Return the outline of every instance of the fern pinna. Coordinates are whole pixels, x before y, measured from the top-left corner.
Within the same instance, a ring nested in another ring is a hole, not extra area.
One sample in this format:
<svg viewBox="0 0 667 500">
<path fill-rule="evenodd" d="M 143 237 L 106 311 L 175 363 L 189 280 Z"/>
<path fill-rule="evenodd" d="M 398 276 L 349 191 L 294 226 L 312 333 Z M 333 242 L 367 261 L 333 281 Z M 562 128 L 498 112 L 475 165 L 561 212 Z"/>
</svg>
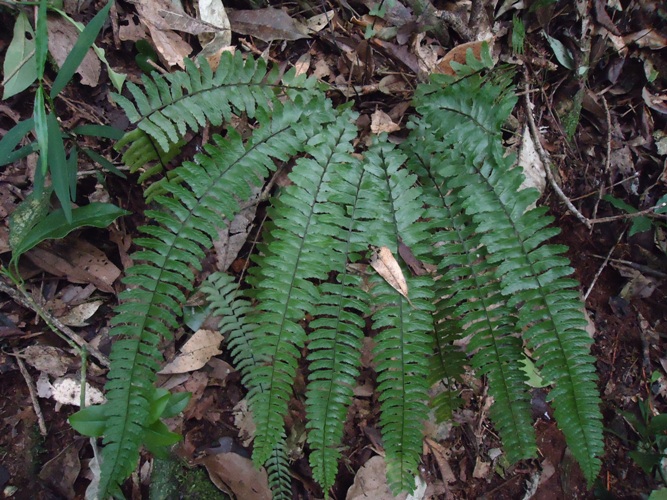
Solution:
<svg viewBox="0 0 667 500">
<path fill-rule="evenodd" d="M 260 186 L 279 162 L 291 161 L 290 184 L 272 200 L 261 248 L 242 294 L 228 275 L 212 275 L 204 289 L 221 318 L 220 329 L 229 335 L 229 349 L 243 377 L 256 427 L 253 460 L 266 467 L 277 498 L 290 498 L 284 422 L 300 357 L 305 351 L 309 375 L 305 399 L 312 476 L 328 491 L 336 480 L 344 422 L 359 372 L 362 340 L 371 324 L 388 480 L 394 491 L 413 489 L 422 447 L 422 423 L 428 416 L 428 388 L 443 379 L 448 388 L 431 401 L 437 416 L 447 419 L 456 403 L 456 390 L 469 355 L 478 374 L 485 376 L 495 403 L 491 412 L 511 461 L 536 455 L 526 378 L 519 365 L 527 348 L 544 376 L 555 386 L 551 393 L 558 421 L 587 478 L 592 481 L 601 466 L 602 430 L 593 362 L 580 303 L 562 248 L 545 242 L 556 233 L 543 209 L 529 209 L 538 196 L 534 190 L 518 190 L 523 175 L 503 149 L 501 127 L 516 103 L 507 72 L 482 73 L 492 62 L 470 59 L 457 79 L 438 77 L 418 88 L 415 103 L 418 114 L 411 122 L 409 138 L 398 149 L 381 136 L 361 154 L 355 154 L 356 114 L 348 109 L 334 109 L 314 80 L 288 74 L 280 81 L 260 63 L 226 55 L 216 73 L 188 62 L 187 71 L 144 79 L 145 92 L 131 88 L 138 110 L 128 100 L 117 98 L 139 128 L 125 136 L 134 160 L 151 160 L 145 145 L 157 145 L 167 155 L 188 131 L 241 112 L 253 118 L 254 132 L 245 140 L 230 127 L 225 138 L 216 136 L 195 159 L 173 170 L 154 199 L 159 208 L 145 213 L 154 223 L 141 228 L 146 237 L 134 241 L 144 249 L 133 255 L 138 262 L 128 271 L 112 334 L 123 337 L 112 346 L 101 490 L 117 493 L 119 484 L 135 466 L 156 371 L 161 360 L 157 343 L 170 337 L 202 259 L 218 229 L 235 216 L 253 186 Z M 349 265 L 366 263 L 372 247 L 386 247 L 397 257 L 403 244 L 420 260 L 437 264 L 437 275 L 412 276 L 406 271 L 409 301 L 368 268 L 361 275 Z M 465 354 L 455 342 L 470 337 Z"/>
</svg>

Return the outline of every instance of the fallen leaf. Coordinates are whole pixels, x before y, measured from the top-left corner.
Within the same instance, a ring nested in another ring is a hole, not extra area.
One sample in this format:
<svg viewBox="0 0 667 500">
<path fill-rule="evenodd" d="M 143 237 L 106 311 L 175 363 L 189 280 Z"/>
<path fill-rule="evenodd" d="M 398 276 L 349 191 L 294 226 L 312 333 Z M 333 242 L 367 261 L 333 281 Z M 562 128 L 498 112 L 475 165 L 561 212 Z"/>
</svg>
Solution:
<svg viewBox="0 0 667 500">
<path fill-rule="evenodd" d="M 73 487 L 74 483 L 78 477 L 81 469 L 81 463 L 79 457 L 79 453 L 85 441 L 78 439 L 68 445 L 53 458 L 46 463 L 42 468 L 39 474 L 39 478 L 51 488 L 57 492 L 65 498 L 76 498 L 76 493 Z"/>
<path fill-rule="evenodd" d="M 199 35 L 199 39 L 202 46 L 202 50 L 199 55 L 206 58 L 213 68 L 217 68 L 220 56 L 224 50 L 229 50 L 232 39 L 231 25 L 224 6 L 221 0 L 199 0 L 198 4 L 199 8 L 199 16 L 202 21 L 209 23 L 217 28 L 213 35 L 209 33 L 203 33 Z"/>
<path fill-rule="evenodd" d="M 399 265 L 389 248 L 384 246 L 374 250 L 374 253 L 371 259 L 370 264 L 383 279 L 409 301 L 407 283 Z"/>
<path fill-rule="evenodd" d="M 399 241 L 398 252 L 401 257 L 408 266 L 413 275 L 418 276 L 424 275 L 429 273 L 424 264 L 424 263 L 417 259 L 414 255 L 411 249 L 401 241 Z"/>
<path fill-rule="evenodd" d="M 335 10 L 331 10 L 326 12 L 316 15 L 308 19 L 306 23 L 306 27 L 310 33 L 317 33 L 323 30 L 333 19 L 335 14 Z"/>
<path fill-rule="evenodd" d="M 69 237 L 66 239 L 46 242 L 26 253 L 26 257 L 38 267 L 55 276 L 66 277 L 71 283 L 92 283 L 100 290 L 110 293 L 115 293 L 112 285 L 122 272 L 106 257 L 102 251 L 84 240 L 77 240 Z"/>
<path fill-rule="evenodd" d="M 61 67 L 74 46 L 79 34 L 77 28 L 61 16 L 49 16 L 47 20 L 49 51 L 55 60 L 58 66 Z M 85 85 L 95 87 L 98 83 L 101 70 L 101 64 L 99 60 L 95 55 L 92 49 L 89 48 L 84 58 L 75 72 L 81 76 L 81 83 Z"/>
<path fill-rule="evenodd" d="M 219 348 L 220 344 L 224 337 L 218 332 L 211 330 L 200 329 L 182 346 L 180 354 L 163 368 L 158 374 L 164 375 L 189 372 L 197 370 L 201 368 L 214 356 L 222 353 Z"/>
<path fill-rule="evenodd" d="M 44 372 L 51 376 L 58 377 L 65 375 L 69 367 L 73 364 L 74 358 L 69 355 L 63 350 L 56 347 L 36 344 L 27 347 L 23 353 L 24 360 L 28 364 L 41 372 Z"/>
<path fill-rule="evenodd" d="M 232 411 L 234 418 L 234 425 L 238 430 L 240 439 L 244 447 L 248 447 L 255 437 L 256 427 L 246 399 L 241 399 L 234 407 Z"/>
<path fill-rule="evenodd" d="M 277 40 L 296 40 L 304 38 L 309 38 L 307 27 L 296 21 L 283 10 L 270 7 L 267 8 L 254 10 L 229 10 L 227 13 L 234 32 L 255 37 L 266 42 Z"/>
<path fill-rule="evenodd" d="M 408 493 L 402 493 L 397 496 L 393 495 L 387 483 L 385 458 L 378 456 L 374 456 L 368 460 L 360 470 L 356 474 L 353 485 L 349 489 L 346 495 L 346 500 L 368 500 L 372 499 L 383 500 L 406 500 L 409 498 L 412 500 L 419 500 L 423 499 L 427 484 L 418 476 L 415 479 L 416 490 L 408 497 Z"/>
<path fill-rule="evenodd" d="M 88 302 L 75 306 L 65 315 L 59 318 L 62 323 L 68 326 L 77 327 L 88 326 L 87 320 L 90 319 L 104 302 L 103 300 L 96 300 L 94 301 Z"/>
<path fill-rule="evenodd" d="M 542 194 L 546 187 L 546 171 L 543 163 L 538 154 L 528 126 L 526 125 L 523 132 L 521 142 L 518 161 L 518 165 L 522 168 L 525 177 L 519 189 L 525 189 L 531 187 L 536 189 Z"/>
<path fill-rule="evenodd" d="M 57 378 L 51 383 L 46 373 L 42 371 L 36 385 L 38 396 L 44 398 L 52 398 L 57 402 L 56 409 L 57 411 L 61 405 L 66 404 L 80 407 L 81 387 L 80 380 L 70 377 L 61 377 Z M 85 394 L 86 406 L 105 403 L 106 399 L 101 391 L 86 382 L 86 390 Z"/>
<path fill-rule="evenodd" d="M 386 133 L 391 133 L 400 130 L 400 126 L 392 121 L 391 117 L 386 113 L 380 110 L 376 110 L 371 117 L 371 132 L 375 134 Z"/>
<path fill-rule="evenodd" d="M 251 460 L 232 452 L 210 455 L 194 460 L 195 464 L 204 465 L 211 480 L 217 488 L 239 499 L 269 500 L 273 497 L 268 485 L 268 477 L 265 469 L 257 469 Z"/>
<path fill-rule="evenodd" d="M 437 71 L 440 73 L 453 76 L 456 74 L 454 70 L 451 66 L 451 63 L 454 62 L 465 65 L 466 61 L 467 50 L 471 49 L 474 57 L 480 60 L 482 46 L 485 41 L 474 41 L 461 44 L 451 49 L 437 64 Z M 490 46 L 491 51 L 493 47 L 493 40 L 486 41 Z"/>
<path fill-rule="evenodd" d="M 443 479 L 448 484 L 456 483 L 457 479 L 449 463 L 450 452 L 437 442 L 431 439 L 426 438 L 425 442 L 427 445 L 437 464 Z"/>
<path fill-rule="evenodd" d="M 246 241 L 254 220 L 257 207 L 257 203 L 252 203 L 260 197 L 261 189 L 257 187 L 253 187 L 249 205 L 237 214 L 230 224 L 225 225 L 224 229 L 218 231 L 218 237 L 214 242 L 214 247 L 216 251 L 216 268 L 220 271 L 226 271 L 234 261 Z"/>
</svg>

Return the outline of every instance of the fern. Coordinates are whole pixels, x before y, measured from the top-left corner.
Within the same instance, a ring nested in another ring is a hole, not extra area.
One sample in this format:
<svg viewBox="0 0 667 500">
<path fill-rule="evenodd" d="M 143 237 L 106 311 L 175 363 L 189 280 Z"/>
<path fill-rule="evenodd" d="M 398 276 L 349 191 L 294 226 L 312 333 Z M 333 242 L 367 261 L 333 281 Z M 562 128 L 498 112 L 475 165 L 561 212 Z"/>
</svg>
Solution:
<svg viewBox="0 0 667 500">
<path fill-rule="evenodd" d="M 207 122 L 218 125 L 241 113 L 251 118 L 255 131 L 245 140 L 229 124 L 225 138 L 216 135 L 200 155 L 169 173 L 152 194 L 158 208 L 145 214 L 153 222 L 143 227 L 134 266 L 128 271 L 112 333 L 115 337 L 108 387 L 109 420 L 106 429 L 101 491 L 119 493 L 118 485 L 135 467 L 151 390 L 160 361 L 159 342 L 170 337 L 204 255 L 219 227 L 236 214 L 253 186 L 260 186 L 279 162 L 293 162 L 289 185 L 272 200 L 262 244 L 249 278 L 250 290 L 240 293 L 228 275 L 212 275 L 204 289 L 221 318 L 220 329 L 229 336 L 229 349 L 242 375 L 256 426 L 253 461 L 266 467 L 277 496 L 291 496 L 284 424 L 297 367 L 304 355 L 309 370 L 305 400 L 310 458 L 314 477 L 327 492 L 335 482 L 345 419 L 359 372 L 361 340 L 371 324 L 388 480 L 394 491 L 413 489 L 422 447 L 422 422 L 428 415 L 428 387 L 444 378 L 447 389 L 431 401 L 439 418 L 450 417 L 467 357 L 455 344 L 469 335 L 468 353 L 478 374 L 485 376 L 495 403 L 490 412 L 512 461 L 536 455 L 526 378 L 517 363 L 529 348 L 544 377 L 555 384 L 551 394 L 560 427 L 589 482 L 598 474 L 603 440 L 593 361 L 581 307 L 563 247 L 546 243 L 556 233 L 543 209 L 529 209 L 538 193 L 519 189 L 522 176 L 502 147 L 501 126 L 515 105 L 510 72 L 485 72 L 492 64 L 488 55 L 459 67 L 459 80 L 439 76 L 418 88 L 409 139 L 398 150 L 382 136 L 361 155 L 354 155 L 355 114 L 348 109 L 334 109 L 314 80 L 287 74 L 281 81 L 260 62 L 225 55 L 217 72 L 188 62 L 186 71 L 143 79 L 143 88 L 129 87 L 135 102 L 116 96 L 137 129 L 126 136 L 127 158 L 137 166 L 147 159 L 168 158 L 188 130 L 196 132 Z M 347 265 L 367 261 L 370 246 L 385 246 L 397 257 L 400 244 L 406 244 L 419 260 L 438 264 L 437 277 L 407 275 L 409 302 L 377 275 L 360 276 Z M 160 171 L 149 166 L 147 176 Z"/>
</svg>

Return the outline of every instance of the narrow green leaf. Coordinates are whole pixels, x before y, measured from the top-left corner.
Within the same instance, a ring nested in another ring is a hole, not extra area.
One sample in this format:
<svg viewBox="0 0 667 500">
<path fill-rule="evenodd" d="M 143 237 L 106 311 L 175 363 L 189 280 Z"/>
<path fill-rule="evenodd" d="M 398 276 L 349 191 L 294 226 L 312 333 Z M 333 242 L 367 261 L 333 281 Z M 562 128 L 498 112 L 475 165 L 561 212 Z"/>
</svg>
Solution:
<svg viewBox="0 0 667 500">
<path fill-rule="evenodd" d="M 603 199 L 608 202 L 616 208 L 622 210 L 627 213 L 636 213 L 638 210 L 632 206 L 621 200 L 611 195 L 603 195 Z"/>
<path fill-rule="evenodd" d="M 103 168 L 124 179 L 128 177 L 107 159 L 96 152 L 88 148 L 83 148 L 81 151 L 94 161 L 100 164 Z"/>
<path fill-rule="evenodd" d="M 26 15 L 24 12 L 20 12 L 15 23 L 12 41 L 7 49 L 3 66 L 3 100 L 19 93 L 29 87 L 37 78 L 35 51 L 35 35 Z M 30 34 L 30 39 L 25 35 Z M 1 154 L 0 158 L 5 158 Z"/>
<path fill-rule="evenodd" d="M 86 54 L 93 44 L 101 29 L 107 17 L 113 1 L 109 0 L 105 7 L 97 13 L 80 34 L 77 40 L 62 66 L 52 86 L 50 96 L 53 99 L 70 81 Z"/>
<path fill-rule="evenodd" d="M 8 131 L 2 139 L 0 139 L 0 166 L 6 165 L 16 160 L 18 158 L 12 158 L 11 154 L 16 146 L 18 145 L 25 135 L 31 131 L 34 127 L 35 122 L 33 118 L 29 118 L 18 123 Z"/>
<path fill-rule="evenodd" d="M 168 427 L 160 420 L 158 420 L 144 430 L 144 444 L 150 452 L 157 456 L 164 456 L 166 453 L 166 448 L 176 443 L 182 439 L 182 435 L 169 431 Z"/>
<path fill-rule="evenodd" d="M 112 126 L 88 124 L 76 127 L 70 131 L 74 134 L 106 138 L 116 140 L 121 139 L 125 133 L 123 130 Z"/>
<path fill-rule="evenodd" d="M 71 220 L 68 220 L 62 208 L 53 212 L 32 228 L 24 238 L 13 247 L 13 260 L 18 260 L 18 257 L 38 244 L 48 239 L 59 239 L 63 238 L 76 229 L 86 226 L 102 228 L 106 227 L 119 217 L 131 213 L 112 204 L 102 203 L 92 203 L 83 207 L 76 208 L 71 211 Z"/>
<path fill-rule="evenodd" d="M 74 193 L 71 189 L 71 179 L 70 164 L 66 156 L 62 136 L 56 116 L 51 112 L 47 117 L 48 126 L 51 131 L 48 138 L 49 149 L 48 158 L 48 164 L 50 168 L 51 179 L 54 191 L 60 202 L 63 210 L 68 222 L 72 222 L 72 211 L 71 204 Z"/>
<path fill-rule="evenodd" d="M 106 404 L 102 405 L 95 405 L 86 407 L 70 416 L 68 420 L 73 429 L 83 435 L 91 437 L 98 437 L 104 434 L 106 426 L 107 416 L 106 412 L 107 408 Z"/>
<path fill-rule="evenodd" d="M 169 418 L 173 417 L 177 415 L 184 410 L 188 403 L 192 395 L 190 392 L 179 392 L 177 393 L 171 394 L 167 405 L 164 409 L 161 416 L 163 418 Z"/>
<path fill-rule="evenodd" d="M 35 225 L 44 219 L 48 212 L 51 194 L 51 189 L 38 192 L 34 191 L 27 196 L 16 208 L 9 217 L 9 242 L 10 246 L 14 252 L 28 236 Z"/>
<path fill-rule="evenodd" d="M 37 78 L 41 81 L 43 77 L 48 49 L 47 9 L 47 0 L 40 0 L 38 10 L 36 25 L 35 41 L 36 71 Z"/>
<path fill-rule="evenodd" d="M 40 152 L 40 170 L 43 176 L 45 176 L 48 168 L 49 128 L 44 100 L 44 91 L 41 83 L 37 90 L 35 97 L 33 113 L 36 134 Z M 56 119 L 56 124 L 57 126 L 55 130 L 60 130 Z"/>
</svg>

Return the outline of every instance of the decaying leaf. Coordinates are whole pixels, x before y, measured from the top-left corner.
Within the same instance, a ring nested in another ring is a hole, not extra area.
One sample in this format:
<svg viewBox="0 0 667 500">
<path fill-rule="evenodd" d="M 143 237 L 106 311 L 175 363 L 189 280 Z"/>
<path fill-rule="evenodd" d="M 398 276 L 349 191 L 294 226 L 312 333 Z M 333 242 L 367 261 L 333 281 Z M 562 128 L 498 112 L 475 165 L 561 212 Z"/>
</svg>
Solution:
<svg viewBox="0 0 667 500">
<path fill-rule="evenodd" d="M 78 477 L 81 469 L 81 463 L 79 457 L 79 453 L 84 443 L 84 440 L 75 440 L 67 446 L 43 466 L 39 474 L 40 479 L 64 498 L 75 498 L 76 494 L 73 487 L 74 483 Z"/>
<path fill-rule="evenodd" d="M 214 245 L 216 252 L 216 266 L 219 271 L 226 271 L 232 264 L 246 241 L 254 219 L 257 207 L 257 203 L 252 203 L 260 197 L 261 189 L 257 187 L 253 187 L 248 206 L 239 212 L 231 222 L 218 232 L 218 238 L 214 241 Z"/>
<path fill-rule="evenodd" d="M 265 469 L 256 469 L 251 460 L 233 452 L 229 452 L 205 456 L 194 461 L 197 464 L 204 465 L 212 482 L 221 490 L 239 499 L 269 500 L 273 497 L 268 486 L 268 478 Z"/>
<path fill-rule="evenodd" d="M 371 117 L 371 132 L 375 134 L 386 133 L 390 133 L 395 132 L 400 130 L 400 126 L 392 121 L 391 117 L 386 113 L 380 110 L 376 110 Z"/>
<path fill-rule="evenodd" d="M 424 275 L 430 272 L 427 268 L 426 265 L 415 257 L 411 249 L 401 241 L 399 241 L 398 250 L 399 254 L 404 261 L 408 266 L 413 275 L 418 276 Z"/>
<path fill-rule="evenodd" d="M 55 60 L 59 67 L 61 67 L 74 46 L 79 34 L 77 28 L 61 16 L 50 16 L 47 22 L 49 51 Z M 101 69 L 101 64 L 99 60 L 95 55 L 92 49 L 88 49 L 87 53 L 76 71 L 81 77 L 81 83 L 90 86 L 97 86 Z"/>
<path fill-rule="evenodd" d="M 519 154 L 518 163 L 524 172 L 525 178 L 519 189 L 521 190 L 531 187 L 535 188 L 542 194 L 546 186 L 546 174 L 545 167 L 536 150 L 528 125 L 526 125 L 523 132 Z"/>
<path fill-rule="evenodd" d="M 277 40 L 296 40 L 309 37 L 307 27 L 296 21 L 283 10 L 269 7 L 264 9 L 252 10 L 229 10 L 227 13 L 234 32 L 255 37 L 266 42 Z"/>
<path fill-rule="evenodd" d="M 104 302 L 103 300 L 94 300 L 96 301 L 86 302 L 73 307 L 67 314 L 59 318 L 62 323 L 69 326 L 78 327 L 82 327 L 88 325 L 87 320 L 90 319 Z"/>
<path fill-rule="evenodd" d="M 243 399 L 237 403 L 233 409 L 234 423 L 239 432 L 239 437 L 244 447 L 248 447 L 255 437 L 256 427 L 246 399 Z"/>
<path fill-rule="evenodd" d="M 224 337 L 218 332 L 211 330 L 200 329 L 182 346 L 181 353 L 158 373 L 163 375 L 168 374 L 184 373 L 197 370 L 201 368 L 208 362 L 210 358 L 222 352 L 219 347 Z"/>
<path fill-rule="evenodd" d="M 397 496 L 392 495 L 391 491 L 387 483 L 385 458 L 378 456 L 374 456 L 368 460 L 360 470 L 356 474 L 353 485 L 349 489 L 347 493 L 346 500 L 365 500 L 372 499 L 395 500 L 405 500 L 409 498 L 412 500 L 423 500 L 427 484 L 418 476 L 415 478 L 416 488 L 412 495 L 408 497 L 408 493 L 402 493 Z"/>
<path fill-rule="evenodd" d="M 64 376 L 75 359 L 61 349 L 53 346 L 35 344 L 27 347 L 23 353 L 25 362 L 41 372 L 44 372 L 52 376 L 57 377 Z"/>
<path fill-rule="evenodd" d="M 384 246 L 374 250 L 370 263 L 371 265 L 381 277 L 403 296 L 409 301 L 407 283 L 399 265 L 389 248 Z"/>
<path fill-rule="evenodd" d="M 66 404 L 76 406 L 80 406 L 81 390 L 80 380 L 70 377 L 61 377 L 57 378 L 51 383 L 46 373 L 42 371 L 36 385 L 38 396 L 44 398 L 53 398 L 58 404 L 56 410 L 61 405 Z M 100 390 L 86 383 L 85 396 L 86 406 L 105 403 L 106 399 Z"/>
</svg>

